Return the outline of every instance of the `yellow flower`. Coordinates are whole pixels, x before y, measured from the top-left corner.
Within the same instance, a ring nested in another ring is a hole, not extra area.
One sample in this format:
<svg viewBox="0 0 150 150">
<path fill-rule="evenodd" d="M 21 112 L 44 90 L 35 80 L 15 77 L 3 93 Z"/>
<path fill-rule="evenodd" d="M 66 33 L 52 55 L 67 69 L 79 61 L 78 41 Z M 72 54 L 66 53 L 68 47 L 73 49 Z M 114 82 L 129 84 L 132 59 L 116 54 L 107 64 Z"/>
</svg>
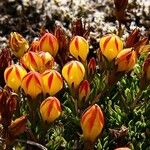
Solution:
<svg viewBox="0 0 150 150">
<path fill-rule="evenodd" d="M 87 109 L 87 111 L 82 115 L 81 122 L 81 127 L 83 131 L 83 135 L 85 140 L 90 142 L 93 143 L 94 143 L 97 138 L 100 134 L 103 128 L 104 124 L 104 118 L 103 113 L 100 107 L 96 104 L 94 104 L 94 105 Z"/>
<path fill-rule="evenodd" d="M 39 50 L 42 51 L 48 52 L 54 57 L 55 57 L 58 51 L 58 46 L 59 48 L 58 42 L 56 37 L 50 33 L 46 33 L 40 38 L 39 45 Z"/>
<path fill-rule="evenodd" d="M 132 70 L 136 63 L 137 58 L 136 53 L 133 49 L 132 51 L 132 48 L 128 48 L 123 50 L 117 55 L 115 63 L 117 66 L 117 71 L 119 72 L 124 71 L 128 72 Z"/>
<path fill-rule="evenodd" d="M 44 122 L 50 123 L 54 121 L 60 116 L 62 111 L 61 106 L 59 100 L 55 97 L 48 97 L 48 98 L 44 100 L 40 106 L 40 113 L 42 118 Z"/>
<path fill-rule="evenodd" d="M 70 52 L 72 56 L 73 56 L 78 60 L 86 61 L 88 53 L 89 53 L 89 45 L 87 41 L 87 40 L 80 36 L 75 36 L 71 41 L 69 47 Z"/>
<path fill-rule="evenodd" d="M 88 74 L 92 74 L 91 75 L 95 73 L 96 69 L 96 61 L 94 57 L 93 57 L 89 60 L 88 67 Z"/>
<path fill-rule="evenodd" d="M 41 71 L 43 66 L 44 66 L 44 64 L 41 57 L 40 57 L 38 53 L 30 51 L 28 52 L 21 58 L 21 62 L 23 66 L 31 71 Z"/>
<path fill-rule="evenodd" d="M 118 54 L 123 48 L 123 43 L 121 39 L 117 35 L 113 34 L 108 34 L 104 36 L 100 39 L 100 49 L 102 53 L 107 59 L 108 61 L 112 61 Z"/>
<path fill-rule="evenodd" d="M 12 50 L 12 52 L 13 52 L 15 56 L 19 58 L 23 56 L 26 51 L 28 50 L 29 46 L 28 41 L 22 37 L 23 36 L 16 32 L 11 32 L 9 40 L 9 45 Z"/>
<path fill-rule="evenodd" d="M 41 72 L 43 72 L 48 69 L 52 69 L 54 66 L 54 59 L 50 53 L 48 52 L 41 52 L 43 51 L 39 52 L 39 56 L 40 56 L 43 62 L 43 66 L 42 67 Z"/>
<path fill-rule="evenodd" d="M 31 47 L 30 45 L 29 51 L 38 52 L 39 50 L 39 40 L 34 40 L 33 42 L 32 40 Z"/>
<path fill-rule="evenodd" d="M 26 74 L 26 76 L 22 79 L 22 83 L 21 86 L 24 91 L 26 95 L 28 95 L 32 97 L 32 99 L 35 99 L 39 94 L 43 92 L 43 86 L 41 74 L 37 73 L 39 72 L 30 71 L 30 72 Z"/>
<path fill-rule="evenodd" d="M 10 66 L 5 69 L 4 76 L 5 81 L 7 85 L 8 86 L 13 89 L 13 90 L 17 92 L 19 87 L 21 86 L 21 82 L 23 77 L 27 74 L 26 70 L 21 66 L 16 64 L 14 64 Z"/>
<path fill-rule="evenodd" d="M 68 84 L 71 88 L 77 88 L 83 79 L 85 75 L 85 69 L 83 65 L 83 64 L 78 61 L 71 61 L 66 64 L 64 66 L 62 70 L 62 74 L 64 78 Z"/>
<path fill-rule="evenodd" d="M 88 98 L 90 94 L 91 89 L 90 91 L 90 85 L 88 81 L 86 80 L 85 80 L 80 84 L 79 89 L 79 101 L 83 102 L 81 101 L 85 102 Z"/>
<path fill-rule="evenodd" d="M 46 70 L 42 75 L 43 84 L 44 88 L 44 92 L 47 93 L 52 96 L 53 95 L 54 95 L 58 92 L 63 88 L 63 80 L 60 74 L 60 73 L 55 70 Z"/>
</svg>

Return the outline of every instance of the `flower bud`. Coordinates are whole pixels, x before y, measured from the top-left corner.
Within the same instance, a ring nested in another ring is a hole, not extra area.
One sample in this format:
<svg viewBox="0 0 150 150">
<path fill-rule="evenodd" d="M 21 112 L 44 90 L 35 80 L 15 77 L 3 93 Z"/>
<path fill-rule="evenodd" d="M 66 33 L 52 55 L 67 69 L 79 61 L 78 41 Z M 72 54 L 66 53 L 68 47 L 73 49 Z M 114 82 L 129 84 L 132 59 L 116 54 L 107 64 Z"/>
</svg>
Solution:
<svg viewBox="0 0 150 150">
<path fill-rule="evenodd" d="M 91 75 L 95 73 L 96 67 L 96 61 L 94 57 L 92 57 L 89 62 L 88 65 L 88 74 L 92 74 Z"/>
<path fill-rule="evenodd" d="M 64 66 L 62 70 L 62 74 L 68 84 L 71 88 L 75 88 L 76 89 L 79 85 L 83 79 L 85 75 L 85 69 L 83 65 L 83 64 L 78 61 L 71 61 L 66 64 Z"/>
<path fill-rule="evenodd" d="M 60 73 L 55 70 L 46 70 L 42 75 L 43 84 L 44 88 L 44 92 L 47 93 L 52 96 L 53 95 L 54 95 L 58 92 L 63 88 L 63 80 L 60 74 Z"/>
<path fill-rule="evenodd" d="M 75 36 L 71 41 L 69 47 L 70 52 L 72 56 L 73 56 L 78 60 L 86 61 L 88 53 L 89 53 L 89 45 L 87 41 L 87 40 L 80 36 Z"/>
<path fill-rule="evenodd" d="M 21 82 L 23 78 L 27 73 L 25 69 L 21 66 L 16 64 L 14 64 L 10 66 L 5 69 L 4 74 L 4 78 L 7 85 L 8 86 L 12 89 L 17 92 L 19 87 L 21 86 Z"/>
<path fill-rule="evenodd" d="M 39 56 L 40 56 L 43 62 L 43 66 L 42 67 L 41 72 L 43 72 L 48 69 L 52 69 L 54 66 L 54 59 L 49 52 L 41 52 L 43 51 L 39 52 Z"/>
<path fill-rule="evenodd" d="M 13 52 L 15 56 L 19 58 L 23 56 L 26 51 L 28 50 L 29 46 L 28 41 L 22 37 L 23 36 L 16 32 L 11 32 L 9 40 L 9 45 Z"/>
<path fill-rule="evenodd" d="M 136 28 L 130 33 L 129 37 L 126 39 L 126 45 L 125 43 L 126 47 L 127 48 L 134 47 L 135 44 L 139 41 L 140 35 L 140 30 Z"/>
<path fill-rule="evenodd" d="M 116 150 L 132 150 L 130 148 L 126 147 L 123 147 L 119 148 L 114 149 Z"/>
<path fill-rule="evenodd" d="M 42 118 L 44 122 L 50 123 L 54 121 L 60 116 L 62 111 L 61 106 L 59 100 L 55 97 L 48 97 L 48 98 L 44 100 L 40 106 L 40 113 Z"/>
<path fill-rule="evenodd" d="M 117 66 L 117 71 L 119 72 L 123 71 L 128 72 L 132 70 L 136 63 L 137 58 L 136 53 L 132 48 L 128 48 L 123 50 L 117 55 L 115 63 Z"/>
<path fill-rule="evenodd" d="M 22 79 L 22 83 L 21 86 L 25 93 L 26 94 L 32 97 L 32 99 L 35 99 L 39 94 L 43 92 L 43 86 L 42 79 L 41 75 L 37 72 L 31 71 L 30 72 L 26 74 L 26 76 Z"/>
<path fill-rule="evenodd" d="M 31 71 L 41 71 L 42 68 L 44 64 L 43 63 L 42 59 L 39 55 L 39 54 L 35 52 L 30 51 L 28 52 L 21 58 L 21 62 L 23 66 Z"/>
<path fill-rule="evenodd" d="M 90 94 L 91 89 L 90 91 L 90 85 L 88 81 L 86 80 L 82 81 L 82 82 L 79 87 L 79 101 L 85 102 L 88 98 Z"/>
<path fill-rule="evenodd" d="M 100 107 L 96 104 L 92 105 L 94 106 L 89 107 L 86 111 L 82 116 L 81 121 L 81 127 L 83 131 L 83 134 L 85 141 L 90 141 L 88 142 L 94 143 L 96 139 L 100 134 L 103 128 L 104 124 L 104 118 L 103 113 Z"/>
<path fill-rule="evenodd" d="M 39 50 L 42 51 L 48 52 L 54 57 L 55 57 L 58 51 L 58 42 L 56 37 L 50 33 L 46 33 L 40 38 L 39 45 Z"/>
<path fill-rule="evenodd" d="M 29 51 L 38 52 L 39 50 L 39 40 L 34 40 L 33 42 L 32 40 L 31 47 L 30 45 Z"/>
<path fill-rule="evenodd" d="M 121 39 L 117 35 L 113 34 L 108 34 L 104 36 L 100 39 L 100 47 L 102 54 L 106 57 L 108 61 L 112 61 L 118 54 L 123 48 L 123 43 Z"/>
<path fill-rule="evenodd" d="M 23 115 L 25 116 L 22 116 L 18 118 L 12 122 L 8 129 L 9 131 L 9 135 L 10 133 L 11 137 L 16 137 L 23 133 L 26 129 L 27 117 L 28 116 Z"/>
</svg>

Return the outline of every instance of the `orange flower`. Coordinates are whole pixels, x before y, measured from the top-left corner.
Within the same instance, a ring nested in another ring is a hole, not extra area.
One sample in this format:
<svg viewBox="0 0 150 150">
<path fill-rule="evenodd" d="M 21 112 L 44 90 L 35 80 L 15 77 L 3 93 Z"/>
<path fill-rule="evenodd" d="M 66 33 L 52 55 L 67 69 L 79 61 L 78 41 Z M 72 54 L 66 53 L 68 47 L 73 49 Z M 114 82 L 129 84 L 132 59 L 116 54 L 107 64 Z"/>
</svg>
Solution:
<svg viewBox="0 0 150 150">
<path fill-rule="evenodd" d="M 87 40 L 80 36 L 75 36 L 71 41 L 69 47 L 69 48 L 71 55 L 72 55 L 78 60 L 86 61 L 87 56 L 89 52 L 89 45 L 87 41 Z"/>
<path fill-rule="evenodd" d="M 88 81 L 86 80 L 85 80 L 80 84 L 79 89 L 79 101 L 84 101 L 85 102 L 88 98 L 90 94 L 91 89 L 90 91 L 90 85 Z"/>
<path fill-rule="evenodd" d="M 114 149 L 116 150 L 132 150 L 130 148 L 126 147 L 123 147 L 119 148 Z"/>
<path fill-rule="evenodd" d="M 78 61 L 70 61 L 69 63 L 65 64 L 62 70 L 62 74 L 66 81 L 70 87 L 77 88 L 83 79 L 85 75 L 85 69 L 83 65 L 83 64 Z"/>
<path fill-rule="evenodd" d="M 42 71 L 41 69 L 42 72 L 48 69 L 52 69 L 54 66 L 54 59 L 49 52 L 41 52 L 43 51 L 39 52 L 39 56 L 40 56 L 43 62 Z"/>
<path fill-rule="evenodd" d="M 128 72 L 132 70 L 136 63 L 137 58 L 136 53 L 133 49 L 132 51 L 132 48 L 128 48 L 123 50 L 117 55 L 115 63 L 117 66 L 117 70 L 118 72 L 123 71 L 124 71 Z"/>
<path fill-rule="evenodd" d="M 89 142 L 94 143 L 97 137 L 98 137 L 102 130 L 104 125 L 104 118 L 103 113 L 100 107 L 96 104 L 94 104 L 94 105 L 88 108 L 86 112 L 82 115 L 81 122 L 81 127 L 83 131 L 83 135 L 85 140 L 87 141 L 91 141 Z"/>
<path fill-rule="evenodd" d="M 44 64 L 43 63 L 42 59 L 39 55 L 39 54 L 35 52 L 30 51 L 28 52 L 21 58 L 21 62 L 23 66 L 31 71 L 41 71 L 42 68 Z"/>
<path fill-rule="evenodd" d="M 48 52 L 54 57 L 55 57 L 58 51 L 58 42 L 56 37 L 50 33 L 46 33 L 40 38 L 39 45 L 39 50 L 43 51 Z"/>
<path fill-rule="evenodd" d="M 31 96 L 33 100 L 34 99 L 39 95 L 39 94 L 43 92 L 43 87 L 42 78 L 40 74 L 38 72 L 30 71 L 30 72 L 26 74 L 26 76 L 22 79 L 22 83 L 21 86 L 25 93 L 26 94 Z"/>
<path fill-rule="evenodd" d="M 21 82 L 23 77 L 27 74 L 26 70 L 21 66 L 16 64 L 14 64 L 10 66 L 5 69 L 4 74 L 4 78 L 7 85 L 15 91 L 17 92 L 19 87 L 21 86 Z"/>
<path fill-rule="evenodd" d="M 50 123 L 54 121 L 60 116 L 62 111 L 61 106 L 59 100 L 55 97 L 48 97 L 48 98 L 44 100 L 40 106 L 40 113 L 42 118 L 44 122 L 46 122 Z"/>
<path fill-rule="evenodd" d="M 9 45 L 13 52 L 15 56 L 19 58 L 23 56 L 26 51 L 28 50 L 29 46 L 28 41 L 22 37 L 23 36 L 16 32 L 11 32 L 9 40 Z"/>
<path fill-rule="evenodd" d="M 100 47 L 102 54 L 106 57 L 108 61 L 112 61 L 118 54 L 123 48 L 123 43 L 121 39 L 117 35 L 113 34 L 108 34 L 104 36 L 100 39 Z"/>
<path fill-rule="evenodd" d="M 48 94 L 51 95 L 51 96 L 56 94 L 58 92 L 63 88 L 63 80 L 60 74 L 60 73 L 55 70 L 46 70 L 42 75 L 43 84 L 44 88 L 44 92 L 46 93 L 50 93 Z"/>
</svg>

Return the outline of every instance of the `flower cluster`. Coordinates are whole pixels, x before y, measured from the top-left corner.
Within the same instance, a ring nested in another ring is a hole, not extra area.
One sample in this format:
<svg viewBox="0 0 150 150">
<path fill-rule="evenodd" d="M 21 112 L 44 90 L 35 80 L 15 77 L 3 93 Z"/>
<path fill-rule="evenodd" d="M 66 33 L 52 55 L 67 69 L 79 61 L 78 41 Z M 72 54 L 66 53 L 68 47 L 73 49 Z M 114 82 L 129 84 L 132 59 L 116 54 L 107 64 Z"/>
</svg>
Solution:
<svg viewBox="0 0 150 150">
<path fill-rule="evenodd" d="M 120 79 L 122 77 L 131 73 L 135 66 L 142 52 L 142 48 L 146 44 L 147 38 L 145 37 L 140 37 L 138 28 L 134 30 L 125 41 L 120 37 L 113 33 L 106 34 L 99 39 L 99 47 L 96 51 L 97 57 L 90 56 L 90 42 L 86 36 L 76 34 L 76 31 L 70 41 L 60 27 L 56 27 L 54 34 L 46 32 L 40 36 L 37 40 L 33 40 L 31 44 L 20 34 L 16 32 L 11 32 L 9 40 L 9 45 L 13 55 L 16 57 L 12 64 L 8 64 L 4 72 L 4 79 L 7 87 L 19 95 L 21 99 L 18 103 L 18 107 L 24 109 L 25 113 L 29 114 L 29 125 L 33 131 L 37 136 L 38 140 L 43 142 L 43 134 L 45 130 L 48 131 L 48 125 L 52 125 L 56 123 L 62 123 L 67 118 L 66 116 L 70 117 L 69 114 L 66 114 L 66 110 L 71 111 L 73 119 L 71 118 L 76 124 L 78 128 L 82 129 L 83 139 L 80 135 L 80 142 L 84 144 L 84 148 L 87 149 L 88 141 L 92 148 L 107 124 L 105 116 L 105 108 L 101 101 L 101 98 L 106 96 L 108 91 L 109 93 L 112 88 Z M 27 115 L 17 119 L 11 123 L 12 114 L 13 114 L 16 107 L 16 101 L 10 96 L 5 96 L 8 94 L 4 92 L 0 96 L 0 120 L 4 127 L 6 123 L 10 130 L 10 134 L 16 136 L 23 132 L 20 128 L 24 129 L 24 125 L 27 119 Z M 145 81 L 150 81 L 150 62 L 149 64 L 150 54 L 145 61 L 143 67 L 143 71 L 141 79 L 145 77 Z M 146 82 L 141 82 L 141 86 L 146 88 Z M 118 148 L 115 150 L 126 150 L 130 148 Z M 27 107 L 21 107 L 22 103 L 27 103 Z M 4 117 L 7 113 L 9 118 L 10 119 Z M 36 129 L 37 122 L 40 127 Z M 137 34 L 139 35 L 139 39 L 136 39 Z M 136 100 L 132 107 L 133 108 L 136 104 Z M 100 83 L 98 85 L 97 79 Z"/>
</svg>

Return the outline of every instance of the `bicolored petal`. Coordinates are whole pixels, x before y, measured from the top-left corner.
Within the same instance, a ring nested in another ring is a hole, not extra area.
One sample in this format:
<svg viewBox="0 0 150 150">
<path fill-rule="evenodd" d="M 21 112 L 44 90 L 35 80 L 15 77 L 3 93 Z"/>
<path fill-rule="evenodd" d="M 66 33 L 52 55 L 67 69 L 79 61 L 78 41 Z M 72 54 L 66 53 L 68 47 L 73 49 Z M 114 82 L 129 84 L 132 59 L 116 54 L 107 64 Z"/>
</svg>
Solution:
<svg viewBox="0 0 150 150">
<path fill-rule="evenodd" d="M 52 96 L 53 95 L 54 95 L 58 92 L 63 88 L 63 80 L 59 72 L 55 70 L 46 70 L 42 75 L 43 84 L 44 88 L 44 92 L 47 93 Z"/>
<path fill-rule="evenodd" d="M 96 104 L 94 104 L 94 105 L 87 109 L 85 113 L 82 115 L 81 122 L 81 126 L 83 133 L 84 138 L 86 141 L 90 141 L 90 142 L 94 143 L 96 139 L 100 134 L 103 128 L 104 124 L 104 118 L 103 113 L 100 107 Z"/>
<path fill-rule="evenodd" d="M 23 78 L 27 73 L 25 69 L 21 66 L 16 64 L 14 64 L 10 66 L 5 69 L 4 76 L 5 81 L 7 85 L 8 86 L 13 89 L 13 90 L 17 92 L 19 87 L 21 86 L 21 82 Z"/>
<path fill-rule="evenodd" d="M 44 122 L 50 123 L 54 121 L 60 116 L 62 111 L 61 107 L 60 102 L 56 97 L 49 97 L 43 101 L 40 106 L 40 113 L 42 118 Z"/>
<path fill-rule="evenodd" d="M 123 48 L 123 43 L 121 39 L 117 35 L 113 34 L 108 34 L 104 36 L 100 39 L 100 49 L 102 53 L 107 59 L 108 61 L 112 61 L 118 54 Z"/>
<path fill-rule="evenodd" d="M 68 84 L 71 88 L 74 87 L 72 88 L 77 88 L 81 82 L 84 78 L 85 74 L 85 69 L 83 65 L 83 64 L 78 61 L 71 61 L 66 64 L 64 66 L 62 70 L 62 74 L 64 78 Z"/>
<path fill-rule="evenodd" d="M 71 55 L 73 56 L 78 60 L 80 60 L 85 61 L 87 58 L 87 56 L 89 52 L 89 45 L 87 41 L 87 40 L 80 36 L 77 36 L 73 37 L 73 38 L 70 43 L 69 48 Z"/>
</svg>

